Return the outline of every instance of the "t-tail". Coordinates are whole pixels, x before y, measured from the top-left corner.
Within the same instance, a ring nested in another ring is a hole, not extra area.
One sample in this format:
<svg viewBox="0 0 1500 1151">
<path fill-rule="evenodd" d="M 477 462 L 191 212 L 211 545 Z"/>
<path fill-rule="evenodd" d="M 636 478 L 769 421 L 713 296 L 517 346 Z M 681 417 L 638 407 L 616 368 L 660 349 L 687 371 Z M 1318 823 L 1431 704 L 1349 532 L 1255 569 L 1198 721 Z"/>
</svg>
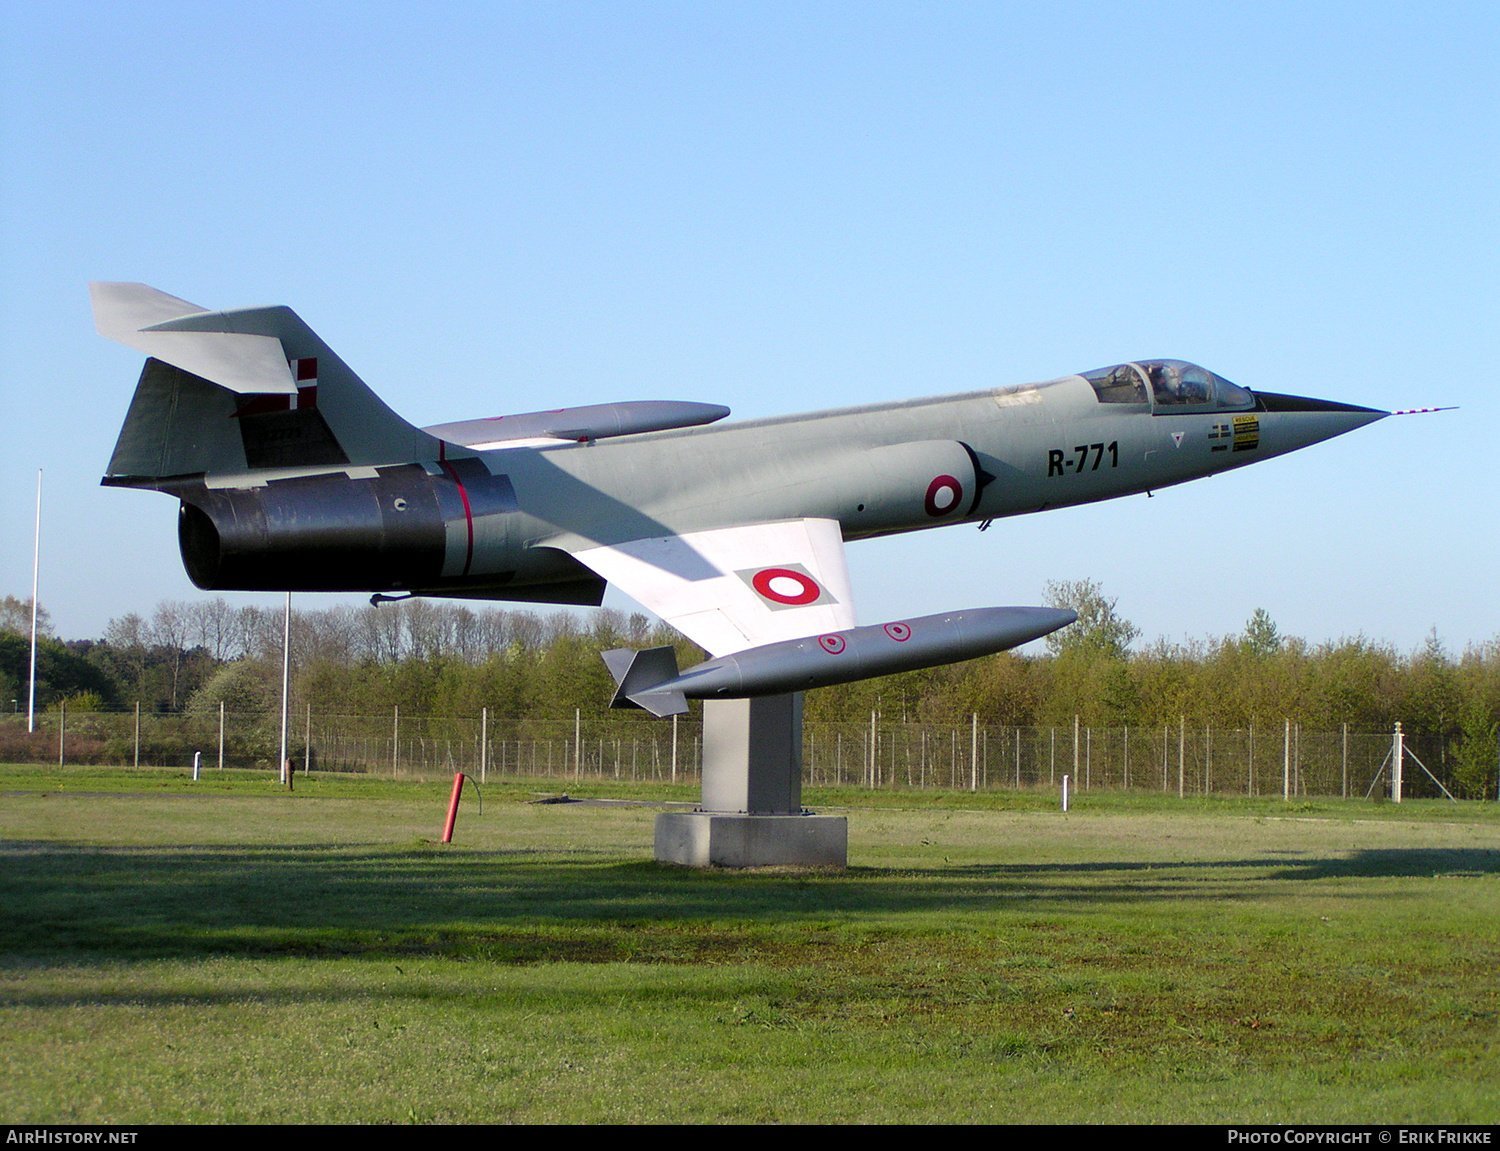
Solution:
<svg viewBox="0 0 1500 1151">
<path fill-rule="evenodd" d="M 382 465 L 439 459 L 442 442 L 399 417 L 289 308 L 282 306 L 212 311 L 138 283 L 92 283 L 90 288 L 98 332 L 149 355 L 102 483 L 109 485 L 171 490 L 177 480 L 269 470 Z"/>
<path fill-rule="evenodd" d="M 204 590 L 419 591 L 598 604 L 603 584 L 582 570 L 577 585 L 497 591 L 474 575 L 474 521 L 517 507 L 509 478 L 492 474 L 472 449 L 447 443 L 397 416 L 291 309 L 282 306 L 213 312 L 138 283 L 94 283 L 90 287 L 99 332 L 149 355 L 103 481 L 104 485 L 156 489 L 180 498 L 179 545 L 192 582 Z"/>
</svg>

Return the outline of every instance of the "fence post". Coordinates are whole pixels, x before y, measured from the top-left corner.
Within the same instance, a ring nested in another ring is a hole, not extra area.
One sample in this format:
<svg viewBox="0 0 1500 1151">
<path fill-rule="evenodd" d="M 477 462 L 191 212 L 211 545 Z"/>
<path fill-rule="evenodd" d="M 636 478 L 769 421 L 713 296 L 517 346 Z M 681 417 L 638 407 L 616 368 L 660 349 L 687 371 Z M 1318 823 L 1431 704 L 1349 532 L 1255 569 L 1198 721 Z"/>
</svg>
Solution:
<svg viewBox="0 0 1500 1151">
<path fill-rule="evenodd" d="M 1342 726 L 1342 780 L 1341 795 L 1343 799 L 1348 799 L 1348 723 L 1344 722 Z"/>
<path fill-rule="evenodd" d="M 1252 721 L 1249 726 L 1248 733 L 1248 756 L 1247 779 L 1247 798 L 1253 796 L 1254 792 L 1254 726 Z"/>
<path fill-rule="evenodd" d="M 1205 723 L 1204 763 L 1204 778 L 1203 793 L 1205 797 L 1210 793 L 1211 775 L 1211 724 Z"/>
<path fill-rule="evenodd" d="M 225 733 L 225 703 L 221 699 L 219 710 L 218 766 L 218 770 L 222 771 L 224 767 Z"/>
<path fill-rule="evenodd" d="M 1185 716 L 1180 716 L 1179 758 L 1179 798 L 1185 798 Z"/>
<path fill-rule="evenodd" d="M 1404 735 L 1401 724 L 1398 720 L 1394 727 L 1392 753 L 1392 796 L 1393 802 L 1398 803 L 1402 802 L 1402 770 L 1404 755 Z"/>
<path fill-rule="evenodd" d="M 1079 716 L 1075 714 L 1073 729 L 1073 764 L 1072 777 L 1075 781 L 1078 779 L 1080 762 L 1079 755 Z"/>
<path fill-rule="evenodd" d="M 971 792 L 978 792 L 978 741 L 977 712 L 971 712 Z"/>
<path fill-rule="evenodd" d="M 1291 760 L 1291 726 L 1289 716 L 1284 721 L 1284 759 L 1283 782 L 1283 802 L 1288 802 L 1290 798 Z"/>
</svg>

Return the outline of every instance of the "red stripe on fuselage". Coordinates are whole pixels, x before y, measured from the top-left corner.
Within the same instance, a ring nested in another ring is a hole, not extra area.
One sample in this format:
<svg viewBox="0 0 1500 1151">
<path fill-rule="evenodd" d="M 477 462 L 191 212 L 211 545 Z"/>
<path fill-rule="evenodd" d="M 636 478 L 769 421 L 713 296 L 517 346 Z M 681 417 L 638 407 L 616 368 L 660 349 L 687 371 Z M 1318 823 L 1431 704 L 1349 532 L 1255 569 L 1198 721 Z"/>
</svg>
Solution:
<svg viewBox="0 0 1500 1151">
<path fill-rule="evenodd" d="M 474 537 L 471 507 L 466 490 L 455 468 L 445 459 L 441 461 L 441 465 L 456 485 L 460 494 L 465 514 L 467 535 L 466 556 L 464 566 L 461 575 L 466 576 L 469 572 L 472 561 Z"/>
</svg>

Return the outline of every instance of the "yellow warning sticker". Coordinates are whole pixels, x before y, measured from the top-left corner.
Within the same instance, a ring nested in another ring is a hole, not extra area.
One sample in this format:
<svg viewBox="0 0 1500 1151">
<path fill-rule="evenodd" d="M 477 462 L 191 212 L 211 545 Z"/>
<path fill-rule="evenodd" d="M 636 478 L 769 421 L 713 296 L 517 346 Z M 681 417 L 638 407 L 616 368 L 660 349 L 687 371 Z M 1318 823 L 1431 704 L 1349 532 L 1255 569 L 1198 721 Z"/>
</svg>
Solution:
<svg viewBox="0 0 1500 1151">
<path fill-rule="evenodd" d="M 1259 427 L 1258 416 L 1254 415 L 1234 416 L 1233 423 L 1233 452 L 1257 449 L 1259 444 Z"/>
</svg>

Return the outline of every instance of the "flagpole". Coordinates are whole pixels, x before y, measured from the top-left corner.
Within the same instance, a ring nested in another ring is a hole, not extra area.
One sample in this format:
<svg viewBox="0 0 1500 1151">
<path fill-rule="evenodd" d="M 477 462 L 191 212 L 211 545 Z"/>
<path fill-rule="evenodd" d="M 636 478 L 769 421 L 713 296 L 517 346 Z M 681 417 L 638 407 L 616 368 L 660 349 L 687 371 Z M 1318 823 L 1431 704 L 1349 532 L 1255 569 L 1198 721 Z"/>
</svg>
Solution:
<svg viewBox="0 0 1500 1151">
<path fill-rule="evenodd" d="M 42 469 L 38 468 L 35 533 L 34 544 L 33 577 L 31 612 L 30 661 L 30 679 L 28 709 L 28 732 L 34 732 L 35 727 L 37 642 L 39 549 L 42 483 Z"/>
</svg>

